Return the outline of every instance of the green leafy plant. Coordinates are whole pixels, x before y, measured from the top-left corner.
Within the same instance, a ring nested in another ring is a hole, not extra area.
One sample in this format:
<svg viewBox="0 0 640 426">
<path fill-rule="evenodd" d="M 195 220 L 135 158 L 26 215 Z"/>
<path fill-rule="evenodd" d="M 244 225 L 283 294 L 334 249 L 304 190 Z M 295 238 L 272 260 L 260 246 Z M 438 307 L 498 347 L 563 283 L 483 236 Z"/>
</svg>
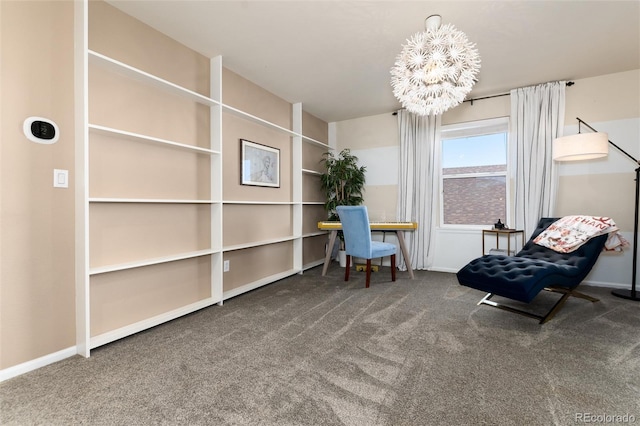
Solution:
<svg viewBox="0 0 640 426">
<path fill-rule="evenodd" d="M 363 193 L 365 182 L 365 166 L 358 167 L 358 158 L 350 153 L 350 149 L 344 149 L 337 155 L 330 151 L 323 154 L 323 158 L 321 161 L 324 165 L 326 170 L 321 176 L 321 185 L 326 197 L 325 208 L 328 214 L 328 220 L 339 220 L 335 207 L 342 205 L 360 205 L 363 201 Z"/>
</svg>

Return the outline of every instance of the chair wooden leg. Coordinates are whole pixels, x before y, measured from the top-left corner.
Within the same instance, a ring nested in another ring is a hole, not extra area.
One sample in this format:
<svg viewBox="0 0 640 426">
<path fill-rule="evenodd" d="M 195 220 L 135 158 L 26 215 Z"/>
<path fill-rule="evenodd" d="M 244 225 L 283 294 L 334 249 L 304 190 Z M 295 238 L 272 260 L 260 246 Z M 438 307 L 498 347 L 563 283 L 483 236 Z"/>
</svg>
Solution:
<svg viewBox="0 0 640 426">
<path fill-rule="evenodd" d="M 392 281 L 395 282 L 396 280 L 396 268 L 395 264 L 396 264 L 395 254 L 391 255 L 391 267 Z"/>
<path fill-rule="evenodd" d="M 371 259 L 367 259 L 366 266 L 366 288 L 369 288 L 370 286 L 371 267 Z"/>
<path fill-rule="evenodd" d="M 350 267 L 351 256 L 350 255 L 346 255 L 345 275 L 345 281 L 348 281 L 349 279 Z"/>
</svg>

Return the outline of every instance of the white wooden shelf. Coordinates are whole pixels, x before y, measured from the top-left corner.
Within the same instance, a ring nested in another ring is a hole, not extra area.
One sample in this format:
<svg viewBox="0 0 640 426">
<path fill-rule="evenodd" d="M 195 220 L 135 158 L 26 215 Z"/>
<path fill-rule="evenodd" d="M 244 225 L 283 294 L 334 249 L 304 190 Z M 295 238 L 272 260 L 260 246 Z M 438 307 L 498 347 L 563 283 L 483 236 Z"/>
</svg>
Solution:
<svg viewBox="0 0 640 426">
<path fill-rule="evenodd" d="M 325 202 L 323 201 L 303 201 L 302 204 L 305 205 L 320 205 L 324 206 L 325 204 Z"/>
<path fill-rule="evenodd" d="M 160 257 L 137 261 L 123 263 L 91 268 L 89 271 L 89 275 L 97 275 L 106 273 L 119 271 L 160 264 L 170 262 L 195 258 L 214 254 L 220 252 L 212 249 L 205 249 L 207 250 L 202 250 Z"/>
<path fill-rule="evenodd" d="M 223 200 L 222 203 L 226 205 L 283 205 L 294 205 L 298 203 L 294 202 L 288 201 L 283 202 L 273 201 L 262 201 L 248 200 L 244 201 L 234 200 Z"/>
<path fill-rule="evenodd" d="M 156 199 L 134 198 L 118 198 L 96 197 L 91 197 L 87 200 L 91 203 L 138 203 L 143 204 L 147 203 L 152 204 L 219 204 L 220 202 L 209 200 L 185 199 Z"/>
<path fill-rule="evenodd" d="M 95 64 L 99 65 L 106 69 L 126 76 L 141 82 L 149 84 L 167 91 L 187 98 L 208 106 L 219 106 L 220 103 L 210 98 L 166 80 L 121 62 L 91 50 L 88 50 L 88 54 L 89 62 Z"/>
<path fill-rule="evenodd" d="M 248 113 L 245 112 L 233 107 L 223 104 L 222 103 L 223 112 L 226 112 L 236 116 L 261 125 L 268 128 L 284 133 L 290 136 L 300 136 L 291 130 Z"/>
<path fill-rule="evenodd" d="M 253 122 L 288 135 L 292 137 L 300 137 L 302 141 L 308 143 L 324 147 L 328 149 L 329 145 L 328 144 L 303 135 L 297 132 L 268 121 L 225 104 L 222 104 L 223 111 L 245 119 L 249 121 Z"/>
<path fill-rule="evenodd" d="M 324 235 L 326 235 L 329 233 L 326 231 L 319 231 L 317 232 L 307 233 L 302 235 L 302 238 L 312 237 Z"/>
<path fill-rule="evenodd" d="M 324 175 L 322 174 L 324 173 L 313 170 L 307 169 L 302 169 L 302 173 L 312 175 L 319 176 Z"/>
<path fill-rule="evenodd" d="M 327 149 L 330 149 L 330 146 L 328 144 L 303 135 L 299 135 L 302 137 L 302 141 L 308 143 L 315 145 L 317 145 Z"/>
<path fill-rule="evenodd" d="M 135 133 L 108 127 L 95 124 L 89 124 L 88 126 L 90 131 L 124 138 L 132 141 L 150 143 L 159 144 L 184 150 L 193 151 L 200 153 L 209 155 L 220 154 L 220 152 L 209 149 L 181 143 L 145 135 Z"/>
<path fill-rule="evenodd" d="M 228 246 L 223 247 L 223 252 L 228 252 L 267 245 L 275 244 L 283 242 L 292 241 L 300 237 L 294 236 L 270 239 L 259 241 Z"/>
</svg>

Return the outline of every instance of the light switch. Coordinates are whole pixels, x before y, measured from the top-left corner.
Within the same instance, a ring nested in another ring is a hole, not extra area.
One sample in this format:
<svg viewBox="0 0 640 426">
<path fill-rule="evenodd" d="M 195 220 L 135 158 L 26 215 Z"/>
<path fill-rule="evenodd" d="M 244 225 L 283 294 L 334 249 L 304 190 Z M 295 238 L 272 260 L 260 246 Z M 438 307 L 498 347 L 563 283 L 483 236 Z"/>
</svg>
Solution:
<svg viewBox="0 0 640 426">
<path fill-rule="evenodd" d="M 54 169 L 53 174 L 53 185 L 54 187 L 63 188 L 68 188 L 68 170 L 56 169 Z"/>
</svg>

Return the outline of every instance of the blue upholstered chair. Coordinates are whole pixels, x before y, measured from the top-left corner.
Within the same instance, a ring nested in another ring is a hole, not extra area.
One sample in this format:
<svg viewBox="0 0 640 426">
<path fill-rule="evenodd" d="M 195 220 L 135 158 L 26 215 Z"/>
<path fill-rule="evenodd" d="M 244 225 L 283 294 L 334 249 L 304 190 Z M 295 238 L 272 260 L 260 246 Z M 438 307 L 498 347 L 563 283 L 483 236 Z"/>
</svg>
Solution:
<svg viewBox="0 0 640 426">
<path fill-rule="evenodd" d="M 599 300 L 575 290 L 592 269 L 604 247 L 607 235 L 602 235 L 591 239 L 572 253 L 560 253 L 534 243 L 534 239 L 558 218 L 541 218 L 533 234 L 522 250 L 514 256 L 487 255 L 474 259 L 456 273 L 458 281 L 461 285 L 489 293 L 477 304 L 490 306 L 537 319 L 541 324 L 551 319 L 563 305 L 570 296 L 581 298 L 594 302 Z M 495 295 L 529 304 L 542 290 L 546 290 L 564 294 L 545 315 L 539 315 L 491 300 Z"/>
<path fill-rule="evenodd" d="M 351 256 L 366 259 L 366 288 L 370 287 L 371 263 L 371 258 L 381 258 L 387 256 L 391 256 L 391 267 L 392 281 L 396 281 L 396 265 L 395 257 L 397 249 L 394 244 L 372 241 L 368 213 L 366 206 L 338 206 L 337 210 L 341 223 L 345 242 L 346 256 L 345 282 L 349 280 Z"/>
</svg>

